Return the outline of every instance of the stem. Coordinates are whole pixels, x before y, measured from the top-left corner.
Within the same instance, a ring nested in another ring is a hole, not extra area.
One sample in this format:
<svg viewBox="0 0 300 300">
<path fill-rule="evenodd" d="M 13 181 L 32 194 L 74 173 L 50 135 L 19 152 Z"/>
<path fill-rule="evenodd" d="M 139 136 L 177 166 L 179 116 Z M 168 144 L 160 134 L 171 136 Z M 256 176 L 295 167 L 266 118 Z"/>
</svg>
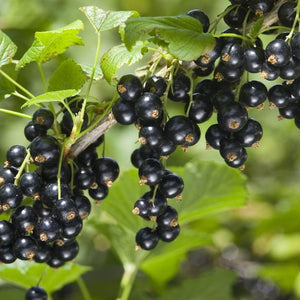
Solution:
<svg viewBox="0 0 300 300">
<path fill-rule="evenodd" d="M 79 278 L 78 276 L 77 283 L 83 296 L 84 300 L 92 300 L 91 296 L 85 283 L 81 276 Z"/>
<path fill-rule="evenodd" d="M 194 85 L 194 81 L 192 77 L 190 70 L 189 72 L 186 72 L 186 74 L 189 78 L 191 83 L 191 85 L 189 93 L 189 103 L 186 113 L 186 117 L 190 116 L 189 115 L 189 112 L 192 104 L 193 102 L 193 95 Z"/>
<path fill-rule="evenodd" d="M 220 34 L 215 34 L 212 36 L 217 37 L 234 37 L 239 38 L 246 42 L 249 42 L 249 38 L 238 34 L 230 33 L 222 33 Z"/>
<path fill-rule="evenodd" d="M 240 5 L 236 4 L 234 5 L 232 5 L 226 8 L 225 11 L 218 15 L 216 19 L 210 24 L 212 25 L 213 23 L 213 25 L 209 31 L 209 33 L 215 32 L 217 28 L 218 23 L 222 20 L 225 15 L 226 15 L 232 10 L 238 7 Z"/>
<path fill-rule="evenodd" d="M 134 264 L 125 264 L 124 267 L 124 272 L 121 280 L 120 287 L 120 295 L 118 299 L 116 300 L 125 300 L 129 299 L 130 294 L 137 274 L 138 269 L 136 265 Z"/>
<path fill-rule="evenodd" d="M 44 74 L 41 63 L 40 62 L 36 63 L 38 64 L 38 68 L 40 73 L 43 84 L 43 86 L 46 93 L 47 90 L 47 86 Z"/>
<path fill-rule="evenodd" d="M 19 92 L 16 91 L 11 94 L 21 99 L 26 101 L 26 102 L 30 100 L 30 99 L 19 93 Z"/>
<path fill-rule="evenodd" d="M 93 66 L 92 73 L 90 79 L 89 84 L 87 89 L 85 98 L 83 102 L 80 117 L 80 122 L 77 131 L 77 133 L 79 133 L 81 129 L 82 124 L 84 119 L 84 115 L 86 107 L 87 101 L 89 97 L 90 92 L 94 77 L 98 61 L 99 57 L 101 43 L 101 39 L 100 32 L 97 32 L 97 44 L 96 53 Z"/>
<path fill-rule="evenodd" d="M 30 152 L 28 151 L 26 156 L 23 161 L 21 166 L 20 167 L 16 176 L 15 175 L 14 185 L 18 185 L 20 177 L 21 177 L 22 173 L 26 166 L 29 160 L 30 156 Z"/>
<path fill-rule="evenodd" d="M 62 199 L 61 198 L 61 173 L 62 163 L 64 155 L 65 143 L 64 143 L 61 148 L 61 152 L 60 153 L 58 169 L 57 176 L 58 192 L 58 200 Z"/>
<path fill-rule="evenodd" d="M 26 94 L 31 98 L 32 98 L 36 97 L 32 94 L 26 89 L 18 83 L 6 73 L 2 70 L 0 68 L 0 74 L 12 83 Z"/>
<path fill-rule="evenodd" d="M 0 107 L 0 112 L 12 115 L 19 117 L 26 118 L 31 120 L 32 118 L 32 116 L 25 114 L 9 110 L 5 109 L 1 109 Z"/>
<path fill-rule="evenodd" d="M 49 266 L 46 266 L 37 283 L 37 286 L 39 286 L 41 282 L 47 273 L 49 268 Z"/>
<path fill-rule="evenodd" d="M 300 1 L 297 1 L 296 12 L 295 20 L 294 20 L 292 28 L 290 31 L 290 32 L 286 38 L 286 41 L 289 41 L 292 37 L 294 33 L 298 20 L 299 21 L 300 5 Z"/>
</svg>

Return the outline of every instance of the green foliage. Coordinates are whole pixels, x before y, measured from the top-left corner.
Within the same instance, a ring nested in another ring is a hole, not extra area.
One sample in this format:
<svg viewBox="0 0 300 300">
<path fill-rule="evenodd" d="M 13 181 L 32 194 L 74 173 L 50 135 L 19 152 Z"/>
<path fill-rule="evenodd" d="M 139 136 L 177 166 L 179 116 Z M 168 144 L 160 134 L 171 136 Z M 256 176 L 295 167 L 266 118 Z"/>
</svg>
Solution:
<svg viewBox="0 0 300 300">
<path fill-rule="evenodd" d="M 8 80 L 5 77 L 1 76 L 0 77 L 0 97 L 1 99 L 9 95 L 15 91 L 15 86 Z M 15 71 L 15 67 L 13 64 L 9 64 L 9 65 L 2 66 L 2 71 L 3 71 L 11 77 L 11 78 L 16 79 L 17 75 L 17 72 Z"/>
<path fill-rule="evenodd" d="M 84 6 L 86 7 L 81 7 L 80 10 L 85 14 L 89 21 L 97 32 L 100 32 L 112 29 L 121 25 L 129 18 L 134 17 L 138 17 L 139 13 L 135 11 L 105 11 L 95 6 Z"/>
<path fill-rule="evenodd" d="M 272 263 L 274 264 L 265 264 L 260 267 L 259 272 L 259 277 L 263 278 L 267 280 L 271 280 L 275 282 L 279 287 L 285 291 L 289 291 L 294 289 L 295 283 L 297 277 L 299 272 L 299 268 L 296 264 L 290 263 L 284 263 L 276 264 Z"/>
<path fill-rule="evenodd" d="M 170 54 L 181 60 L 193 60 L 199 57 L 200 53 L 205 53 L 214 46 L 215 41 L 212 35 L 208 33 L 203 33 L 201 23 L 192 17 L 185 15 L 179 15 L 181 16 L 165 17 L 142 17 L 129 19 L 126 23 L 124 38 L 125 45 L 129 50 L 135 45 L 137 41 L 151 40 L 154 37 L 168 44 L 168 50 Z"/>
<path fill-rule="evenodd" d="M 193 300 L 204 300 L 213 299 L 232 300 L 234 299 L 232 295 L 231 288 L 237 276 L 231 271 L 217 268 L 210 271 L 203 273 L 197 278 L 186 280 L 178 286 L 173 287 L 168 289 L 161 295 L 160 300 L 186 299 Z"/>
<path fill-rule="evenodd" d="M 87 80 L 87 76 L 84 75 L 82 70 L 81 67 L 72 60 L 70 59 L 66 59 L 68 60 L 63 61 L 55 71 L 52 75 L 49 81 L 48 90 L 49 91 L 56 91 L 69 89 L 73 89 L 80 90 L 81 88 Z"/>
<path fill-rule="evenodd" d="M 175 207 L 178 209 L 181 223 L 188 223 L 208 214 L 215 213 L 244 205 L 247 196 L 246 185 L 246 177 L 240 172 L 238 170 L 229 168 L 225 165 L 211 162 L 195 161 L 187 164 L 184 170 L 183 176 L 185 184 L 185 188 L 183 194 L 183 203 Z"/>
<path fill-rule="evenodd" d="M 68 97 L 76 95 L 79 92 L 76 90 L 71 89 L 69 90 L 64 90 L 52 92 L 48 92 L 35 97 L 31 99 L 22 106 L 25 107 L 41 103 L 59 102 L 63 102 L 64 99 Z"/>
<path fill-rule="evenodd" d="M 180 266 L 180 262 L 184 261 L 189 251 L 196 248 L 211 244 L 210 238 L 206 233 L 201 234 L 185 227 L 180 234 L 176 240 L 176 242 L 169 243 L 160 243 L 155 251 L 152 251 L 142 264 L 141 268 L 154 282 L 157 287 L 160 287 L 164 285 L 177 274 Z"/>
<path fill-rule="evenodd" d="M 101 216 L 93 216 L 88 222 L 98 228 L 106 235 L 111 242 L 112 247 L 119 257 L 123 264 L 134 264 L 141 267 L 142 270 L 149 275 L 156 285 L 162 286 L 175 275 L 178 271 L 180 263 L 185 258 L 187 253 L 192 249 L 212 243 L 209 236 L 205 232 L 201 233 L 188 229 L 188 225 L 195 220 L 200 218 L 210 213 L 215 213 L 227 209 L 242 205 L 244 203 L 246 195 L 245 184 L 245 177 L 238 172 L 223 165 L 210 162 L 206 162 L 194 161 L 193 163 L 189 163 L 183 168 L 175 168 L 174 171 L 183 176 L 185 184 L 185 189 L 183 195 L 183 200 L 177 203 L 173 199 L 169 200 L 171 205 L 175 207 L 179 212 L 179 224 L 182 224 L 181 233 L 176 241 L 170 244 L 161 242 L 154 250 L 147 252 L 142 250 L 137 252 L 134 249 L 135 243 L 134 241 L 136 232 L 141 228 L 146 226 L 153 227 L 154 223 L 148 222 L 137 216 L 131 213 L 135 202 L 148 190 L 147 187 L 136 185 L 132 189 L 132 184 L 137 181 L 137 173 L 136 169 L 124 172 L 115 184 L 109 194 L 108 198 L 102 203 L 101 208 L 102 212 Z"/>
<path fill-rule="evenodd" d="M 77 280 L 80 276 L 90 270 L 90 267 L 86 266 L 82 266 L 78 264 L 68 263 L 62 267 L 56 270 L 48 267 L 41 264 L 18 261 L 12 264 L 1 265 L 0 272 L 0 278 L 7 281 L 24 288 L 28 288 L 37 284 L 43 275 L 41 284 L 46 291 L 50 293 L 61 288 L 65 285 L 72 282 Z"/>
<path fill-rule="evenodd" d="M 0 67 L 11 63 L 14 56 L 17 50 L 17 47 L 6 34 L 2 31 L 0 31 Z"/>
<path fill-rule="evenodd" d="M 89 78 L 91 78 L 93 67 L 94 66 L 83 64 L 79 64 L 84 74 Z M 101 79 L 103 78 L 102 69 L 101 71 L 100 66 L 96 66 L 95 73 L 93 79 L 94 80 L 96 81 Z"/>
<path fill-rule="evenodd" d="M 265 18 L 261 17 L 257 19 L 252 25 L 249 31 L 248 36 L 253 40 L 255 40 L 258 36 L 263 24 L 264 20 L 264 19 Z"/>
<path fill-rule="evenodd" d="M 131 65 L 137 62 L 142 59 L 145 52 L 147 52 L 147 48 L 145 46 L 145 42 L 138 42 L 131 48 L 131 52 L 126 48 L 124 44 L 119 45 L 112 48 L 103 55 L 101 59 L 101 67 L 104 76 L 106 80 L 110 83 L 119 69 L 124 65 Z"/>
<path fill-rule="evenodd" d="M 35 61 L 39 63 L 43 63 L 66 51 L 67 48 L 73 45 L 84 45 L 82 39 L 78 35 L 79 31 L 83 29 L 83 24 L 81 20 L 77 20 L 61 28 L 52 31 L 36 32 L 35 35 L 35 39 L 32 45 L 26 52 L 20 60 L 17 65 L 18 69 L 23 67 L 28 64 Z"/>
</svg>

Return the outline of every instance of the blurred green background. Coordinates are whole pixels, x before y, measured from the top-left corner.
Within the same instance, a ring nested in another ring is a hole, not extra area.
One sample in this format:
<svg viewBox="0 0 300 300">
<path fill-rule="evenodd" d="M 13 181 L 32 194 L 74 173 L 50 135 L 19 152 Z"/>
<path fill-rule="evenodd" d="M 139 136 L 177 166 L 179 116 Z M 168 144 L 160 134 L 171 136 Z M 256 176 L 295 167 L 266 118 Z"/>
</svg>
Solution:
<svg viewBox="0 0 300 300">
<path fill-rule="evenodd" d="M 204 218 L 195 225 L 210 235 L 213 243 L 210 247 L 197 249 L 190 252 L 186 261 L 182 262 L 179 273 L 171 283 L 172 287 L 185 278 L 193 278 L 217 267 L 233 270 L 238 278 L 233 286 L 229 287 L 232 292 L 232 299 L 300 299 L 300 275 L 299 271 L 300 245 L 300 154 L 300 133 L 291 120 L 277 121 L 278 111 L 266 108 L 261 111 L 250 110 L 249 114 L 261 122 L 264 130 L 264 136 L 258 148 L 249 150 L 249 156 L 244 173 L 248 178 L 249 195 L 247 205 L 240 209 Z M 104 0 L 100 1 L 66 0 L 1 0 L 0 5 L 0 28 L 19 46 L 16 58 L 20 58 L 33 41 L 34 31 L 51 30 L 65 25 L 76 19 L 81 19 L 85 25 L 85 30 L 80 33 L 86 46 L 70 48 L 64 55 L 73 58 L 76 62 L 91 64 L 96 47 L 96 40 L 93 30 L 78 7 L 88 5 L 96 5 L 101 8 L 111 10 L 136 10 L 143 16 L 172 15 L 186 13 L 189 9 L 198 8 L 204 10 L 212 21 L 228 5 L 228 1 L 154 0 Z M 94 270 L 83 276 L 94 299 L 112 299 L 116 297 L 123 269 L 117 257 L 111 250 L 106 238 L 87 225 L 80 239 L 81 251 L 78 258 L 79 263 L 93 265 Z M 136 147 L 137 134 L 135 129 L 116 126 L 107 134 L 106 155 L 115 158 L 123 171 L 130 168 L 130 154 Z M 1 162 L 5 160 L 5 152 L 13 144 L 27 144 L 22 132 L 27 120 L 1 114 L 0 119 L 1 142 L 0 153 Z M 204 132 L 215 120 L 215 115 L 210 121 L 200 126 L 203 134 L 201 142 L 186 153 L 178 150 L 167 163 L 172 166 L 182 166 L 193 158 L 222 162 L 217 151 L 205 151 Z M 157 299 L 159 292 L 144 274 L 139 273 L 130 299 Z M 30 64 L 20 72 L 18 81 L 35 94 L 42 93 L 42 84 L 36 65 Z M 0 299 L 22 299 L 25 291 L 1 281 L 0 292 Z M 71 284 L 55 294 L 54 299 L 83 299 L 76 284 Z M 103 33 L 101 54 L 120 42 L 117 30 Z M 101 99 L 110 99 L 115 90 L 105 83 L 94 85 L 92 94 Z M 19 111 L 21 101 L 12 97 L 1 100 L 0 107 Z M 63 57 L 58 58 L 44 65 L 46 77 L 56 68 Z M 210 285 L 226 284 L 226 274 L 217 282 L 209 282 Z M 132 70 L 139 65 L 132 68 L 125 68 L 119 71 L 119 75 Z M 181 104 L 172 107 L 174 112 L 182 110 Z M 263 40 L 265 45 L 272 37 L 265 36 Z M 221 22 L 218 31 L 227 28 Z M 206 298 L 211 300 L 226 298 Z M 251 75 L 251 79 L 257 78 Z"/>
</svg>

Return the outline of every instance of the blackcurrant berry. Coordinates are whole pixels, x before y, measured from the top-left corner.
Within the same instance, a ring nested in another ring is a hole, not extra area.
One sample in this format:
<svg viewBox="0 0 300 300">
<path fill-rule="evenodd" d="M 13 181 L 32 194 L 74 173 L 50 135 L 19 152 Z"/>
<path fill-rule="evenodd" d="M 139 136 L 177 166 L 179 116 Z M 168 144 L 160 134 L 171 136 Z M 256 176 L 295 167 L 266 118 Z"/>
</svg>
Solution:
<svg viewBox="0 0 300 300">
<path fill-rule="evenodd" d="M 37 165 L 50 166 L 56 165 L 58 163 L 59 159 L 60 151 L 60 147 L 58 142 L 54 137 L 47 135 L 45 136 L 39 136 L 34 139 L 29 146 L 29 148 L 33 163 Z"/>
<path fill-rule="evenodd" d="M 234 134 L 235 138 L 240 142 L 243 147 L 257 146 L 257 144 L 260 140 L 261 139 L 263 134 L 263 130 L 261 124 L 257 121 L 253 119 L 249 118 L 245 126 L 239 131 Z"/>
<path fill-rule="evenodd" d="M 136 235 L 136 240 L 137 248 L 140 248 L 144 250 L 150 250 L 156 247 L 159 241 L 159 237 L 156 231 L 154 231 L 150 228 L 148 227 L 146 227 L 139 230 Z"/>
<path fill-rule="evenodd" d="M 240 6 L 235 9 L 230 10 L 224 17 L 224 20 L 225 22 L 229 27 L 238 28 L 242 27 L 244 20 L 246 16 L 247 12 L 246 8 Z"/>
<path fill-rule="evenodd" d="M 231 161 L 231 162 L 237 159 L 242 155 L 243 149 L 243 148 L 240 142 L 236 139 L 222 139 L 220 143 L 220 148 L 219 150 L 222 157 L 227 161 Z"/>
<path fill-rule="evenodd" d="M 162 178 L 160 183 L 159 184 L 159 192 L 164 196 L 167 198 L 173 198 L 179 196 L 182 192 L 184 187 L 184 183 L 181 177 L 178 175 L 174 173 L 169 173 L 171 174 L 164 175 Z"/>
<path fill-rule="evenodd" d="M 42 189 L 43 183 L 42 178 L 37 174 L 39 173 L 32 171 L 34 172 L 27 172 L 22 175 L 20 179 L 19 185 L 23 194 L 27 196 L 39 197 L 39 195 Z"/>
<path fill-rule="evenodd" d="M 13 251 L 17 258 L 21 259 L 22 260 L 32 260 L 34 257 L 37 251 L 37 244 L 35 240 L 32 237 L 28 236 L 24 236 L 16 239 L 13 245 Z"/>
<path fill-rule="evenodd" d="M 198 9 L 195 9 L 191 10 L 186 14 L 196 19 L 202 24 L 203 32 L 207 32 L 209 28 L 210 24 L 210 22 L 208 16 L 202 11 Z"/>
<path fill-rule="evenodd" d="M 23 162 L 25 158 L 27 153 L 25 147 L 21 145 L 15 145 L 11 147 L 10 147 L 7 152 L 6 155 L 7 162 L 8 162 L 10 166 L 19 167 L 20 167 Z"/>
<path fill-rule="evenodd" d="M 17 186 L 11 183 L 8 183 L 1 186 L 0 191 L 0 204 L 4 212 L 5 211 L 18 207 L 21 203 L 23 199 L 23 195 L 21 191 L 20 187 Z"/>
<path fill-rule="evenodd" d="M 121 77 L 117 85 L 117 91 L 122 99 L 126 100 L 127 101 L 135 101 L 141 96 L 143 89 L 142 85 L 139 79 L 139 78 L 132 74 L 128 74 Z"/>
<path fill-rule="evenodd" d="M 38 216 L 39 217 L 41 218 L 42 217 L 50 216 L 51 214 L 51 209 L 47 207 L 44 206 L 42 201 L 38 201 L 38 200 L 34 202 L 32 208 L 33 206 L 33 208 L 35 212 Z"/>
<path fill-rule="evenodd" d="M 167 138 L 163 138 L 160 142 L 157 148 L 157 150 L 159 154 L 160 157 L 167 157 L 176 150 L 176 146 L 172 141 Z"/>
<path fill-rule="evenodd" d="M 56 245 L 55 244 L 53 248 L 54 256 L 66 262 L 69 261 L 73 260 L 77 255 L 79 251 L 79 246 L 76 240 L 73 241 L 73 242 L 60 246 Z"/>
<path fill-rule="evenodd" d="M 74 175 L 74 184 L 75 184 L 77 188 L 82 189 L 82 190 L 90 188 L 91 186 L 95 181 L 95 175 L 91 168 L 84 167 L 80 167 L 76 172 Z"/>
<path fill-rule="evenodd" d="M 292 27 L 296 16 L 295 8 L 297 4 L 294 2 L 286 2 L 281 5 L 278 11 L 278 16 L 280 23 L 284 26 L 288 27 Z"/>
<path fill-rule="evenodd" d="M 267 89 L 264 84 L 258 81 L 255 80 L 247 82 L 241 86 L 239 97 L 239 101 L 247 106 L 252 107 L 256 107 L 263 104 L 267 97 L 268 92 Z"/>
<path fill-rule="evenodd" d="M 164 213 L 157 217 L 156 222 L 159 227 L 168 226 L 174 227 L 178 225 L 178 221 L 177 223 L 178 218 L 178 214 L 176 210 L 176 209 L 171 206 L 167 206 L 167 207 L 164 212 Z"/>
<path fill-rule="evenodd" d="M 10 246 L 1 246 L 0 249 L 0 262 L 5 264 L 9 264 L 15 262 L 17 258 L 13 251 L 12 247 Z"/>
<path fill-rule="evenodd" d="M 13 244 L 15 237 L 15 229 L 13 225 L 9 222 L 5 220 L 1 220 L 0 223 L 0 248 L 3 247 L 5 247 Z"/>
<path fill-rule="evenodd" d="M 107 157 L 102 157 L 104 158 L 97 159 L 94 164 L 93 167 L 93 171 L 95 172 L 97 183 L 106 184 L 109 188 L 115 180 L 116 180 L 119 175 L 119 168 L 118 164 L 114 159 Z"/>
<path fill-rule="evenodd" d="M 48 297 L 46 291 L 42 288 L 38 286 L 33 286 L 35 287 L 32 287 L 26 291 L 26 300 L 47 300 Z"/>
<path fill-rule="evenodd" d="M 11 216 L 13 226 L 19 234 L 24 235 L 30 233 L 32 233 L 35 227 L 38 220 L 38 216 L 35 212 L 33 208 L 31 206 L 25 205 L 27 206 L 21 206 L 17 208 Z"/>
<path fill-rule="evenodd" d="M 260 77 L 269 81 L 273 81 L 277 79 L 278 78 L 280 73 L 280 69 L 270 64 L 265 62 L 265 64 L 264 62 L 260 71 Z"/>
<path fill-rule="evenodd" d="M 178 115 L 169 119 L 166 124 L 164 130 L 166 135 L 171 141 L 177 145 L 183 145 L 186 143 L 191 142 L 195 140 L 194 132 L 194 128 L 195 124 L 188 118 L 184 116 Z"/>
<path fill-rule="evenodd" d="M 222 64 L 227 67 L 232 68 L 238 68 L 242 66 L 244 62 L 244 51 L 242 46 L 238 43 L 227 43 L 223 48 L 221 52 L 221 56 Z"/>
<path fill-rule="evenodd" d="M 150 206 L 149 197 L 145 197 L 145 195 L 148 196 L 148 194 L 146 194 L 141 197 L 135 202 L 134 207 L 132 211 L 133 214 L 141 216 L 143 218 L 148 220 L 149 218 L 149 212 Z"/>
<path fill-rule="evenodd" d="M 222 107 L 218 110 L 217 118 L 220 126 L 223 130 L 231 132 L 235 132 L 241 130 L 245 124 L 246 124 L 248 119 L 248 115 L 247 111 L 244 106 L 239 103 L 233 103 Z"/>
<path fill-rule="evenodd" d="M 300 110 L 299 103 L 288 103 L 288 105 L 283 108 L 279 108 L 279 111 L 280 117 L 287 119 L 291 119 L 295 118 L 296 115 L 299 111 Z"/>
<path fill-rule="evenodd" d="M 292 39 L 291 44 L 292 54 L 296 59 L 300 59 L 300 34 L 299 32 L 295 34 Z"/>
<path fill-rule="evenodd" d="M 280 67 L 286 65 L 289 61 L 291 57 L 291 51 L 290 46 L 284 41 L 286 40 L 279 39 L 275 40 L 269 43 L 266 47 L 265 52 L 266 56 L 266 60 L 272 65 L 276 67 Z"/>
<path fill-rule="evenodd" d="M 161 118 L 162 112 L 162 103 L 160 99 L 157 95 L 147 92 L 146 92 L 140 97 L 139 97 L 135 104 L 135 108 L 136 116 L 143 121 L 152 121 Z"/>
<path fill-rule="evenodd" d="M 207 147 L 211 147 L 215 149 L 219 149 L 220 147 L 220 143 L 222 139 L 227 137 L 229 135 L 224 130 L 223 131 L 219 125 L 220 124 L 212 124 L 207 130 L 205 135 L 207 146 Z"/>
<path fill-rule="evenodd" d="M 47 242 L 53 242 L 57 239 L 59 238 L 61 230 L 61 226 L 55 218 L 51 216 L 46 216 L 48 217 L 42 217 L 38 222 L 35 227 L 34 234 L 40 241 Z"/>
<path fill-rule="evenodd" d="M 188 117 L 196 123 L 202 123 L 208 120 L 211 116 L 213 112 L 213 106 L 211 101 L 210 98 L 205 95 L 197 93 L 193 94 L 193 100 L 190 106 L 187 102 L 185 108 L 185 112 L 187 112 L 188 107 L 189 109 L 189 113 Z"/>
<path fill-rule="evenodd" d="M 178 225 L 174 226 L 161 226 L 163 227 L 158 226 L 157 229 L 157 233 L 160 239 L 161 240 L 165 242 L 170 242 L 176 239 L 178 236 L 180 232 L 180 226 Z"/>
<path fill-rule="evenodd" d="M 76 237 L 81 231 L 83 226 L 82 219 L 78 216 L 69 222 L 63 225 L 62 228 L 61 235 L 64 239 L 65 238 L 71 239 Z"/>
<path fill-rule="evenodd" d="M 160 144 L 164 137 L 161 127 L 157 126 L 144 126 L 140 128 L 139 135 L 139 140 L 142 145 L 147 145 L 151 147 L 156 147 Z"/>
<path fill-rule="evenodd" d="M 256 16 L 261 16 L 268 12 L 273 8 L 274 4 L 275 3 L 271 0 L 250 0 L 249 3 L 249 8 L 253 11 Z"/>
<path fill-rule="evenodd" d="M 264 51 L 263 49 L 259 47 L 254 47 L 252 46 L 245 50 L 244 55 L 244 64 L 245 70 L 251 73 L 258 73 L 261 69 L 265 59 Z"/>
<path fill-rule="evenodd" d="M 135 111 L 134 104 L 128 101 L 124 100 L 120 98 L 120 99 L 115 102 L 112 107 L 112 111 L 114 116 L 116 120 L 119 124 L 126 125 L 133 124 L 136 120 L 136 115 Z"/>
<path fill-rule="evenodd" d="M 68 136 L 70 136 L 74 125 L 73 119 L 69 111 L 65 111 L 63 115 L 63 117 L 60 123 L 60 125 L 62 132 Z M 88 126 L 89 118 L 88 120 L 88 116 L 85 112 L 84 115 L 83 122 L 81 127 L 81 131 L 85 130 Z M 76 109 L 72 112 L 75 113 L 79 113 L 79 111 L 80 110 Z"/>
<path fill-rule="evenodd" d="M 244 169 L 244 165 L 247 159 L 247 152 L 245 148 L 242 148 L 242 152 L 240 156 L 234 160 L 231 160 L 225 159 L 225 163 L 229 166 L 233 168 L 240 168 L 242 170 Z"/>
<path fill-rule="evenodd" d="M 140 185 L 141 184 L 154 185 L 158 184 L 161 179 L 163 175 L 163 167 L 160 162 L 159 160 L 153 158 L 149 158 L 145 160 L 144 160 L 142 164 L 139 168 Z"/>
<path fill-rule="evenodd" d="M 91 211 L 91 204 L 89 199 L 83 195 L 76 195 L 74 199 L 74 202 L 80 216 L 82 220 L 86 219 L 89 215 Z"/>
<path fill-rule="evenodd" d="M 49 243 L 45 242 L 38 241 L 37 244 L 37 249 L 36 253 L 34 257 L 34 261 L 38 263 L 44 263 L 50 260 L 52 253 L 52 248 Z"/>
<path fill-rule="evenodd" d="M 102 200 L 107 197 L 108 193 L 109 193 L 108 186 L 109 185 L 105 184 L 98 183 L 96 187 L 93 187 L 88 190 L 89 195 L 95 200 L 98 201 Z"/>
<path fill-rule="evenodd" d="M 64 265 L 65 263 L 65 261 L 64 261 L 53 255 L 52 255 L 50 259 L 50 260 L 47 261 L 47 265 L 48 265 L 52 268 L 56 269 Z"/>
<path fill-rule="evenodd" d="M 41 108 L 36 111 L 35 111 L 33 115 L 32 120 L 34 124 L 40 125 L 46 128 L 47 129 L 51 128 L 52 125 L 54 121 L 54 117 L 53 113 L 49 110 L 44 108 Z"/>
<path fill-rule="evenodd" d="M 189 78 L 183 74 L 179 73 L 174 77 L 171 88 L 169 89 L 168 98 L 176 102 L 185 102 L 189 101 L 189 94 L 188 94 L 191 87 L 191 83 Z"/>
<path fill-rule="evenodd" d="M 282 108 L 288 105 L 290 97 L 291 96 L 289 92 L 285 86 L 281 85 L 275 85 L 271 87 L 268 92 L 268 98 L 270 102 L 271 106 L 275 106 L 279 108 Z"/>
<path fill-rule="evenodd" d="M 0 167 L 0 188 L 3 184 L 8 183 L 14 183 L 15 175 L 11 168 Z"/>
<path fill-rule="evenodd" d="M 76 162 L 82 166 L 88 167 L 92 167 L 97 159 L 98 157 L 98 155 L 95 148 L 89 148 L 89 147 L 86 149 L 77 156 L 76 161 Z"/>
<path fill-rule="evenodd" d="M 166 91 L 167 85 L 166 80 L 162 77 L 153 75 L 149 77 L 148 77 L 145 83 L 144 90 L 144 92 L 149 92 L 158 96 L 159 97 L 161 97 L 164 93 Z"/>
<path fill-rule="evenodd" d="M 233 103 L 235 102 L 234 98 L 234 94 L 230 88 L 228 86 L 227 88 L 223 88 L 216 91 L 212 97 L 212 103 L 216 110 L 218 110 L 222 107 Z"/>
<path fill-rule="evenodd" d="M 59 222 L 64 224 L 69 222 L 78 217 L 79 215 L 78 211 L 74 202 L 71 198 L 63 198 L 57 200 L 53 209 L 53 216 L 55 216 L 56 220 Z"/>
<path fill-rule="evenodd" d="M 35 137 L 46 135 L 47 131 L 47 129 L 41 125 L 35 124 L 31 121 L 25 126 L 24 130 L 24 134 L 26 138 L 28 141 L 32 141 Z"/>
<path fill-rule="evenodd" d="M 45 205 L 51 208 L 55 205 L 55 203 L 58 199 L 58 190 L 59 190 L 58 186 L 57 181 L 46 184 L 43 188 L 43 189 L 41 193 L 41 200 L 43 203 Z M 71 190 L 69 185 L 64 183 L 61 183 L 60 188 L 62 197 L 66 197 L 71 196 Z"/>
<path fill-rule="evenodd" d="M 213 49 L 206 53 L 201 55 L 195 62 L 199 67 L 207 67 L 213 64 L 220 55 L 221 53 L 222 47 L 222 43 L 220 39 L 217 38 L 215 39 L 216 43 Z"/>
</svg>

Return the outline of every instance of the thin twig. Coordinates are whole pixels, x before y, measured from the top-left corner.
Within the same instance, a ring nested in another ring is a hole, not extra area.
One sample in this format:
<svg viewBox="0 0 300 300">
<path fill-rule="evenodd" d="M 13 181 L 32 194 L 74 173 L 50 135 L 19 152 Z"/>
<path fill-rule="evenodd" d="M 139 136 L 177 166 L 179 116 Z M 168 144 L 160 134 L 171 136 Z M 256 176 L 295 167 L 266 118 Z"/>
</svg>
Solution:
<svg viewBox="0 0 300 300">
<path fill-rule="evenodd" d="M 106 133 L 111 127 L 117 123 L 112 113 L 107 114 L 97 126 L 77 140 L 74 145 L 72 145 L 71 149 L 68 155 L 70 158 L 74 158 L 80 154 L 83 151 L 90 145 L 94 142 L 102 135 Z"/>
</svg>

